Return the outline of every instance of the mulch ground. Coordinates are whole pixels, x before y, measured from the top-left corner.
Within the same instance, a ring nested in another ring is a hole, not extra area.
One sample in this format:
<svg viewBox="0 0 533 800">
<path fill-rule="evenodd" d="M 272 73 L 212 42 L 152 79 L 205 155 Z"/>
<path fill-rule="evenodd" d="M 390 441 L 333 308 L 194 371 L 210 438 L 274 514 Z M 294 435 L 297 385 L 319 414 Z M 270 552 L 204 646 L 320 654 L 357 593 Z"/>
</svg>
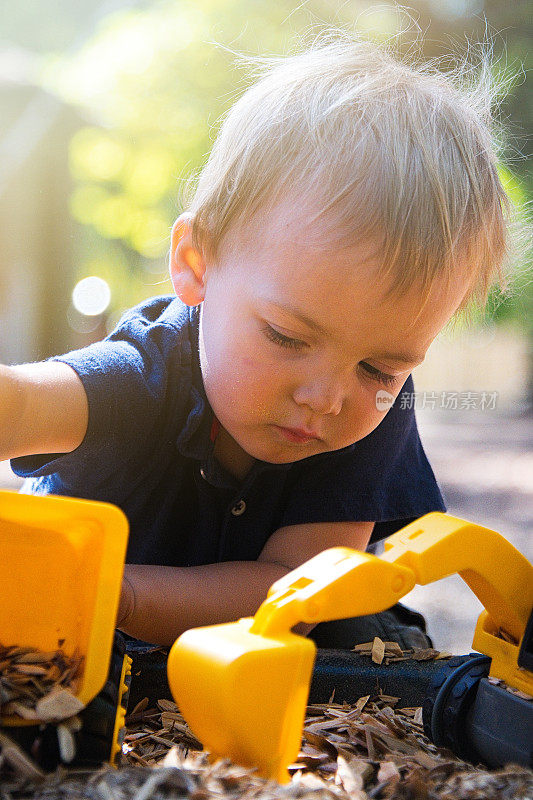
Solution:
<svg viewBox="0 0 533 800">
<path fill-rule="evenodd" d="M 533 800 L 533 770 L 514 765 L 493 771 L 461 761 L 449 751 L 437 748 L 424 736 L 420 708 L 396 708 L 397 698 L 381 695 L 367 695 L 353 705 L 331 702 L 308 707 L 300 753 L 289 769 L 291 781 L 284 785 L 262 779 L 250 770 L 223 760 L 211 762 L 172 701 L 161 699 L 153 708 L 143 699 L 128 715 L 121 767 L 117 770 L 108 766 L 91 770 L 71 770 L 61 767 L 52 775 L 43 775 L 26 754 L 9 741 L 7 727 L 0 731 L 0 799 L 65 800 L 159 800 L 283 800 L 293 798 L 356 800 Z"/>
<path fill-rule="evenodd" d="M 284 786 L 258 777 L 252 771 L 220 759 L 212 765 L 171 700 L 160 700 L 156 708 L 142 707 L 129 717 L 121 768 L 69 771 L 62 767 L 49 776 L 35 774 L 22 759 L 5 765 L 0 788 L 1 799 L 31 798 L 35 800 L 201 800 L 216 798 L 227 800 L 282 800 L 292 798 L 355 800 L 462 800 L 533 800 L 533 771 L 513 764 L 496 772 L 466 764 L 448 751 L 437 748 L 423 736 L 419 709 L 394 709 L 389 698 L 367 696 L 354 705 L 332 703 L 309 706 L 300 753 L 296 762 L 290 767 L 291 781 Z"/>
</svg>

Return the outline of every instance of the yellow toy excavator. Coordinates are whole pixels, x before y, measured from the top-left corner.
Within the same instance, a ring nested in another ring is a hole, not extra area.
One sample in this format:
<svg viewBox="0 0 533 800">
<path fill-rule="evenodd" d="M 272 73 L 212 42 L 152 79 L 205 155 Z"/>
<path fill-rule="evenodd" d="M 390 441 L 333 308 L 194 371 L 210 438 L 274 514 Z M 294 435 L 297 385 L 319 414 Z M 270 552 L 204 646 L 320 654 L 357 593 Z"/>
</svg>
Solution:
<svg viewBox="0 0 533 800">
<path fill-rule="evenodd" d="M 176 641 L 168 657 L 168 677 L 171 691 L 190 727 L 213 756 L 226 756 L 238 763 L 256 767 L 262 776 L 284 782 L 288 780 L 287 766 L 297 758 L 315 654 L 315 643 L 290 631 L 299 621 L 312 623 L 378 612 L 393 605 L 417 584 L 427 584 L 457 571 L 485 606 L 476 626 L 473 645 L 481 654 L 463 660 L 444 676 L 424 705 L 426 731 L 436 743 L 487 761 L 512 760 L 532 766 L 533 744 L 533 703 L 486 680 L 486 674 L 504 681 L 509 686 L 533 696 L 533 567 L 506 539 L 494 531 L 442 513 L 429 513 L 396 533 L 387 540 L 382 558 L 340 547 L 325 551 L 274 583 L 255 616 L 232 623 L 188 630 Z"/>
</svg>

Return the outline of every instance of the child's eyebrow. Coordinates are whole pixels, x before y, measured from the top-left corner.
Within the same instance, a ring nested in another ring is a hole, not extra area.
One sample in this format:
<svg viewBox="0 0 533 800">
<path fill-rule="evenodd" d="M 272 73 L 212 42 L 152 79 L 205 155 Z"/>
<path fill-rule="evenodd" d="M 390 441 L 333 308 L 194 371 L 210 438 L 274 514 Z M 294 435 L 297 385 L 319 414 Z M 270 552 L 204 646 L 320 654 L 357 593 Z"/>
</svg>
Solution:
<svg viewBox="0 0 533 800">
<path fill-rule="evenodd" d="M 420 365 L 425 359 L 425 355 L 413 354 L 394 354 L 383 353 L 374 357 L 377 359 L 383 359 L 387 361 L 410 365 L 411 367 Z"/>
<path fill-rule="evenodd" d="M 311 329 L 324 336 L 332 336 L 331 331 L 325 328 L 317 322 L 303 313 L 298 309 L 289 304 L 269 300 L 267 304 L 274 306 L 295 317 Z M 423 362 L 425 358 L 425 353 L 403 353 L 395 354 L 381 353 L 373 356 L 378 359 L 384 359 L 393 362 L 404 364 L 417 366 Z"/>
<path fill-rule="evenodd" d="M 303 323 L 308 327 L 318 333 L 325 336 L 331 336 L 331 331 L 330 331 L 311 318 L 306 315 L 298 309 L 289 304 L 281 302 L 268 300 L 268 304 L 281 310 L 293 316 Z"/>
</svg>

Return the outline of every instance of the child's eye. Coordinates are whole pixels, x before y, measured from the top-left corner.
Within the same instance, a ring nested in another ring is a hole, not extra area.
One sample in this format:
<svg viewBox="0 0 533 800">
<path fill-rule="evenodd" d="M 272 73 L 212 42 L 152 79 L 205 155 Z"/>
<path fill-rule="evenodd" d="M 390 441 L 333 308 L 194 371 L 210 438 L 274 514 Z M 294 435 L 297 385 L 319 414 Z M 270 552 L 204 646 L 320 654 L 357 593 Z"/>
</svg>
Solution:
<svg viewBox="0 0 533 800">
<path fill-rule="evenodd" d="M 264 332 L 268 339 L 282 347 L 299 350 L 305 347 L 305 343 L 300 340 L 289 337 L 281 333 L 267 324 L 264 327 Z"/>
<path fill-rule="evenodd" d="M 387 374 L 365 362 L 360 362 L 360 364 L 368 375 L 383 385 L 390 387 L 393 387 L 396 383 L 400 376 L 396 376 Z"/>
</svg>

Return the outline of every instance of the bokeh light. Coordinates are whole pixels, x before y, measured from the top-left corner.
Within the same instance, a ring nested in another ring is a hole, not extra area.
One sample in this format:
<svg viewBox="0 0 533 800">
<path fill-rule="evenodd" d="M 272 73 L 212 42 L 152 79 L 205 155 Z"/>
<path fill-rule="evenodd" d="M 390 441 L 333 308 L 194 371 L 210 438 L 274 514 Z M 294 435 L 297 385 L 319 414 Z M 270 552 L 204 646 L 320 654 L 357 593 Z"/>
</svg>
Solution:
<svg viewBox="0 0 533 800">
<path fill-rule="evenodd" d="M 107 282 L 98 276 L 90 276 L 79 281 L 74 288 L 72 295 L 72 302 L 75 309 L 82 314 L 89 316 L 95 316 L 103 314 L 108 307 L 111 299 L 111 291 Z"/>
</svg>

